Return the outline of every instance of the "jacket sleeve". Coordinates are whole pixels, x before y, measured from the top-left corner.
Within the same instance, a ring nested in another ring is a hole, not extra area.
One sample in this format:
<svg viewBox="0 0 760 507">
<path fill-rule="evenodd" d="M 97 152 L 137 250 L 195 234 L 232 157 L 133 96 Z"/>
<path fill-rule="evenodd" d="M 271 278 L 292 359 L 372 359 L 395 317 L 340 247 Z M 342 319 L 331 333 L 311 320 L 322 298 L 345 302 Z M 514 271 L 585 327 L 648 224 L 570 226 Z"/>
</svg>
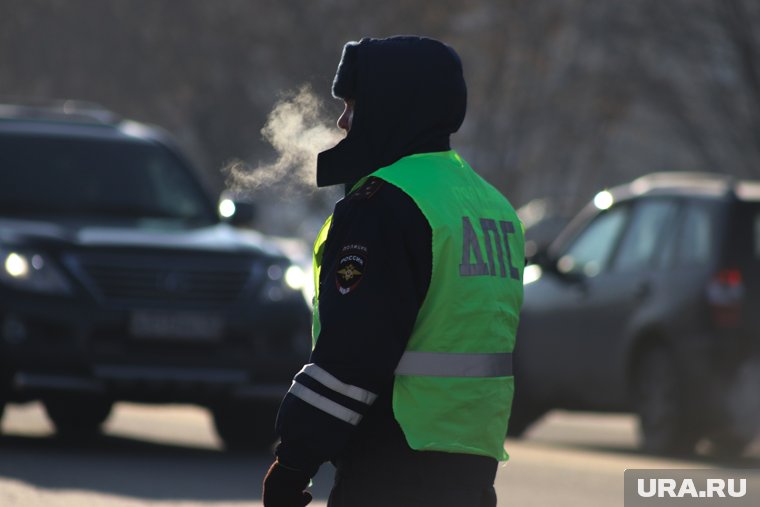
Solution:
<svg viewBox="0 0 760 507">
<path fill-rule="evenodd" d="M 410 198 L 392 185 L 376 180 L 369 182 L 369 191 L 363 187 L 337 204 L 332 226 L 327 239 L 320 278 L 319 307 L 321 331 L 309 362 L 297 375 L 280 408 L 277 427 L 281 442 L 277 450 L 278 459 L 285 464 L 313 476 L 322 462 L 338 457 L 379 395 L 388 396 L 395 368 L 404 351 L 429 284 L 432 267 L 431 232 L 426 220 Z"/>
</svg>

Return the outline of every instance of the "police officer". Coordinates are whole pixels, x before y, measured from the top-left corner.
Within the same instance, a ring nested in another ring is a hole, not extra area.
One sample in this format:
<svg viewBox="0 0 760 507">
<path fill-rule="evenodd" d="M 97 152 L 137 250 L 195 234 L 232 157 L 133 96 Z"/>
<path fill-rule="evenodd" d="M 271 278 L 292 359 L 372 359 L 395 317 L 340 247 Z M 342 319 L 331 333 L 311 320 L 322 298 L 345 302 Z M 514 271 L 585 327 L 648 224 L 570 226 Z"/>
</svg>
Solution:
<svg viewBox="0 0 760 507">
<path fill-rule="evenodd" d="M 315 245 L 314 347 L 309 362 L 297 375 L 280 408 L 276 427 L 281 438 L 276 459 L 264 481 L 264 506 L 273 507 L 304 506 L 312 499 L 307 487 L 323 461 L 332 461 L 337 470 L 328 505 L 332 507 L 411 506 L 496 506 L 494 482 L 498 461 L 508 459 L 503 446 L 513 393 L 511 357 L 522 299 L 523 234 L 521 225 L 509 201 L 476 174 L 450 146 L 449 135 L 459 129 L 466 112 L 466 88 L 459 56 L 448 45 L 428 38 L 405 36 L 346 43 L 333 85 L 333 95 L 346 101 L 338 125 L 348 132 L 343 141 L 318 156 L 317 185 L 346 185 L 347 192 L 321 230 Z"/>
</svg>

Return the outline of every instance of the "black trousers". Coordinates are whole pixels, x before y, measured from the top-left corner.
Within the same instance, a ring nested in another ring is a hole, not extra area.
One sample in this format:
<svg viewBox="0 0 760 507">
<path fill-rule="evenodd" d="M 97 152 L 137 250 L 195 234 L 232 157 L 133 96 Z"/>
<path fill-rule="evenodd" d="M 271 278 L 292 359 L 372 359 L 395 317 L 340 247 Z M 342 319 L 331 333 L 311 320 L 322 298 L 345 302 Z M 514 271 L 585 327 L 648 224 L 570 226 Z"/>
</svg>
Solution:
<svg viewBox="0 0 760 507">
<path fill-rule="evenodd" d="M 424 452 L 413 451 L 403 442 L 385 440 L 381 445 L 365 445 L 334 462 L 336 469 L 335 482 L 328 501 L 328 507 L 496 507 L 497 499 L 493 485 L 498 464 L 495 459 L 479 456 L 428 451 Z"/>
<path fill-rule="evenodd" d="M 497 507 L 497 498 L 493 486 L 485 487 L 477 487 L 473 486 L 459 487 L 432 488 L 422 484 L 416 485 L 388 485 L 378 481 L 368 484 L 347 478 L 338 476 L 328 501 L 328 507 Z"/>
</svg>

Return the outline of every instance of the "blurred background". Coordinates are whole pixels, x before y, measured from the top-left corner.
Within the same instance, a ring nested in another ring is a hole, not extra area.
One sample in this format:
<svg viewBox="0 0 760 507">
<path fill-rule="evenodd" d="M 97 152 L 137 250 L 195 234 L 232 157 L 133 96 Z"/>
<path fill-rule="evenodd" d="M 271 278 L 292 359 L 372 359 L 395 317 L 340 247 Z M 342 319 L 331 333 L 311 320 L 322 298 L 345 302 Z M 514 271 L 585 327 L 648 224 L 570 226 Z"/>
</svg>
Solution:
<svg viewBox="0 0 760 507">
<path fill-rule="evenodd" d="M 78 99 L 96 102 L 126 117 L 163 126 L 175 135 L 203 170 L 212 188 L 220 192 L 225 187 L 225 168 L 236 162 L 251 170 L 264 170 L 281 156 L 262 132 L 274 107 L 306 86 L 322 103 L 309 121 L 332 128 L 342 105 L 330 97 L 330 86 L 343 44 L 362 37 L 414 33 L 442 39 L 457 49 L 463 60 L 469 88 L 468 117 L 452 144 L 518 207 L 538 198 L 547 198 L 557 214 L 570 214 L 600 189 L 655 171 L 709 171 L 753 178 L 760 170 L 760 3 L 750 0 L 659 0 L 597 1 L 442 0 L 433 3 L 404 0 L 339 2 L 335 0 L 218 0 L 0 0 L 0 95 L 5 99 Z M 270 192 L 261 187 L 244 189 L 261 207 L 259 227 L 266 232 L 309 237 L 336 197 L 328 191 L 315 193 L 302 184 L 296 191 Z M 303 218 L 314 213 L 314 224 Z"/>
<path fill-rule="evenodd" d="M 600 190 L 658 171 L 703 171 L 760 180 L 760 3 L 756 0 L 439 0 L 431 3 L 417 0 L 286 0 L 0 0 L 0 103 L 76 99 L 100 104 L 124 117 L 166 128 L 197 164 L 214 196 L 226 190 L 256 203 L 256 227 L 264 233 L 310 241 L 340 195 L 338 189 L 314 189 L 315 154 L 341 138 L 335 123 L 343 104 L 330 96 L 331 84 L 344 43 L 362 38 L 417 33 L 446 41 L 461 54 L 469 89 L 468 116 L 452 144 L 477 170 L 520 208 L 526 225 L 544 220 L 550 236 Z M 0 505 L 41 505 L 238 505 L 260 496 L 259 482 L 271 460 L 270 453 L 222 456 L 209 414 L 192 407 L 173 407 L 167 411 L 121 403 L 106 428 L 107 435 L 84 447 L 43 439 L 53 432 L 39 405 L 12 407 L 5 414 L 0 459 Z M 628 468 L 677 468 L 722 466 L 758 468 L 759 443 L 745 461 L 721 461 L 714 457 L 677 461 L 637 454 L 636 421 L 629 415 L 571 414 L 554 410 L 521 441 L 507 442 L 513 459 L 497 478 L 499 496 L 523 507 L 558 505 L 611 506 L 622 502 L 622 471 Z M 316 505 L 324 505 L 331 478 L 317 480 Z M 748 395 L 757 400 L 754 383 Z"/>
</svg>

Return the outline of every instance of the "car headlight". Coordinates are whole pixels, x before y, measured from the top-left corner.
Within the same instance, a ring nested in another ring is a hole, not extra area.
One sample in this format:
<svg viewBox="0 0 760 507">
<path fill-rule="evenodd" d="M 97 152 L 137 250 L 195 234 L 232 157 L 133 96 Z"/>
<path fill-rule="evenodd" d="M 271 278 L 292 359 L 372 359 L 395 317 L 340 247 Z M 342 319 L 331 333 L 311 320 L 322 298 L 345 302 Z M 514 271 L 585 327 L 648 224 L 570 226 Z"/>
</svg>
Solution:
<svg viewBox="0 0 760 507">
<path fill-rule="evenodd" d="M 4 249 L 0 249 L 0 283 L 22 290 L 47 293 L 71 293 L 70 283 L 56 266 L 43 254 L 27 251 Z"/>
<path fill-rule="evenodd" d="M 271 301 L 278 301 L 283 299 L 288 293 L 297 292 L 302 292 L 307 283 L 307 276 L 303 269 L 294 264 L 288 264 L 284 265 L 278 264 L 272 264 L 266 271 L 264 284 L 261 293 L 264 298 Z"/>
<path fill-rule="evenodd" d="M 296 265 L 290 265 L 286 270 L 284 276 L 285 283 L 293 290 L 302 290 L 306 284 L 307 277 L 303 269 Z"/>
</svg>

